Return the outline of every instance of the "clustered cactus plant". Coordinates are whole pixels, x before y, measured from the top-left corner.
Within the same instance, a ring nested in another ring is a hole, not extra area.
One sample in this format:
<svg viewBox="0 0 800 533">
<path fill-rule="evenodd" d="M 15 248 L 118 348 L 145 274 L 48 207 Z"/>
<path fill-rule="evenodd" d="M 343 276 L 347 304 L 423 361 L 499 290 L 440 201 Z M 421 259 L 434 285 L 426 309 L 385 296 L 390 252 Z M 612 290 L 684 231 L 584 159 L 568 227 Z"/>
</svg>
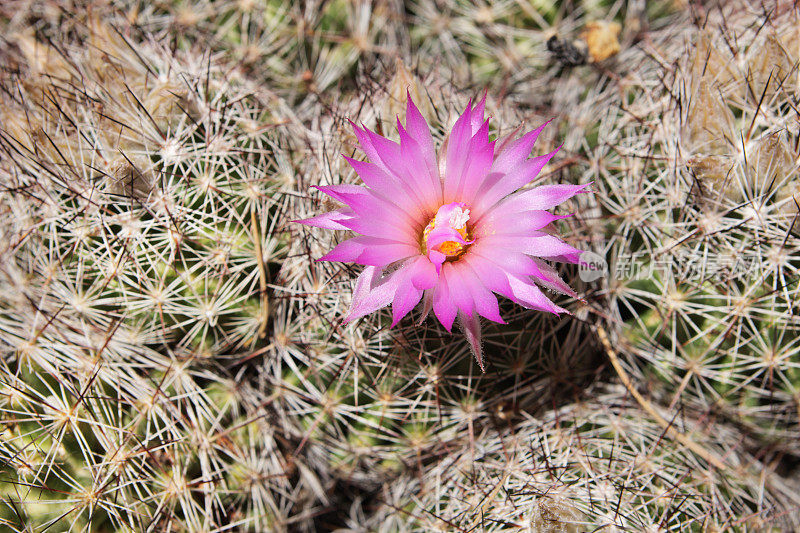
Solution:
<svg viewBox="0 0 800 533">
<path fill-rule="evenodd" d="M 2 247 L 0 295 L 0 529 L 15 531 L 476 531 L 764 531 L 800 528 L 797 474 L 800 410 L 797 298 L 798 98 L 800 94 L 798 14 L 788 3 L 703 5 L 683 2 L 390 0 L 309 2 L 299 6 L 268 0 L 231 3 L 180 1 L 61 4 L 15 1 L 0 6 L 0 200 Z M 410 93 L 440 142 L 468 100 L 485 91 L 495 137 L 557 117 L 557 125 L 537 142 L 537 155 L 565 144 L 542 173 L 542 182 L 592 183 L 593 194 L 576 197 L 564 206 L 577 216 L 558 222 L 569 243 L 607 256 L 609 276 L 584 283 L 573 266 L 559 272 L 586 301 L 553 296 L 573 317 L 556 318 L 501 303 L 507 324 L 484 328 L 485 374 L 472 360 L 467 341 L 413 315 L 391 330 L 389 310 L 343 325 L 358 268 L 315 261 L 340 237 L 289 222 L 336 207 L 309 187 L 359 181 L 341 154 L 359 157 L 348 119 L 389 135 Z"/>
<path fill-rule="evenodd" d="M 796 218 L 798 213 L 799 161 L 796 102 L 800 91 L 798 80 L 797 13 L 783 8 L 767 13 L 734 7 L 724 12 L 710 11 L 702 27 L 687 37 L 686 51 L 666 61 L 659 75 L 665 81 L 660 91 L 634 82 L 629 88 L 628 119 L 617 113 L 603 119 L 614 122 L 615 130 L 604 126 L 606 148 L 598 149 L 596 156 L 606 158 L 597 194 L 603 209 L 617 220 L 606 242 L 608 255 L 625 261 L 635 271 L 610 281 L 607 289 L 617 320 L 624 321 L 616 342 L 640 380 L 652 382 L 665 405 L 690 409 L 714 421 L 737 425 L 750 446 L 770 456 L 797 455 L 800 435 L 800 365 L 797 348 L 798 320 L 794 302 L 798 295 Z M 735 43 L 726 39 L 732 30 L 737 36 Z"/>
<path fill-rule="evenodd" d="M 282 528 L 320 503 L 319 483 L 310 471 L 298 473 L 304 459 L 287 457 L 261 399 L 240 378 L 249 353 L 265 346 L 270 304 L 269 285 L 287 243 L 278 230 L 282 168 L 293 160 L 271 132 L 283 117 L 213 62 L 191 53 L 174 56 L 154 42 L 132 42 L 118 25 L 91 18 L 75 29 L 74 43 L 50 44 L 29 33 L 11 34 L 19 70 L 8 74 L 3 86 L 4 232 L 2 337 L 5 349 L 3 387 L 6 525 L 19 529 L 30 523 L 45 527 L 68 523 L 75 529 L 173 527 L 202 531 L 226 519 L 258 529 Z"/>
</svg>

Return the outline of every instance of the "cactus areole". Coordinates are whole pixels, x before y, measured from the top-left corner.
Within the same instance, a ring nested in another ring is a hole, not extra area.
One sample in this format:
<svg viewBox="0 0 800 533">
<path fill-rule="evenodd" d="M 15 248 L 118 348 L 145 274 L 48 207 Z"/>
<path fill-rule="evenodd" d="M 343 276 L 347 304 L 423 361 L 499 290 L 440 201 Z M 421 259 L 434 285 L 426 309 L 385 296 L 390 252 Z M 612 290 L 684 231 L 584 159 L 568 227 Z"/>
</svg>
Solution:
<svg viewBox="0 0 800 533">
<path fill-rule="evenodd" d="M 319 261 L 351 262 L 366 266 L 355 284 L 352 305 L 344 321 L 351 321 L 391 304 L 394 326 L 422 300 L 425 319 L 430 309 L 449 332 L 457 316 L 479 364 L 483 368 L 479 316 L 503 324 L 495 292 L 525 307 L 559 314 L 567 311 L 551 302 L 540 289 L 539 285 L 575 297 L 574 293 L 545 260 L 577 263 L 581 251 L 545 231 L 545 227 L 561 217 L 547 211 L 585 189 L 586 185 L 546 185 L 519 190 L 534 180 L 557 151 L 530 158 L 533 145 L 546 124 L 517 138 L 510 136 L 490 141 L 488 119 L 484 119 L 485 97 L 474 107 L 470 101 L 437 152 L 427 123 L 409 95 L 405 128 L 398 119 L 399 144 L 362 127 L 352 126 L 369 163 L 346 157 L 366 186 L 342 184 L 316 188 L 345 206 L 298 222 L 308 225 L 335 230 L 349 230 L 360 234 L 340 243 Z"/>
</svg>

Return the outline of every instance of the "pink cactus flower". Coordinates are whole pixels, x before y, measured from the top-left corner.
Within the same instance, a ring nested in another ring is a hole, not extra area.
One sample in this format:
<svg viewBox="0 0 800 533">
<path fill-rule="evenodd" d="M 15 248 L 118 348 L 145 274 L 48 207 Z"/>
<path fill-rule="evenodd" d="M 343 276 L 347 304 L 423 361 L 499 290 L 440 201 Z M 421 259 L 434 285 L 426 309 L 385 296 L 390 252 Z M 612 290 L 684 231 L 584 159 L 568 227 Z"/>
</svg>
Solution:
<svg viewBox="0 0 800 533">
<path fill-rule="evenodd" d="M 551 302 L 538 286 L 578 297 L 545 260 L 577 263 L 581 252 L 545 230 L 547 226 L 562 217 L 546 211 L 585 189 L 587 185 L 547 185 L 518 190 L 533 180 L 558 150 L 529 159 L 535 141 L 546 124 L 516 139 L 514 134 L 490 142 L 488 120 L 484 120 L 485 98 L 475 106 L 469 103 L 437 154 L 428 125 L 409 96 L 405 128 L 398 119 L 399 144 L 353 124 L 359 142 L 370 163 L 345 157 L 367 187 L 346 184 L 316 187 L 345 207 L 297 222 L 334 230 L 350 230 L 360 234 L 342 242 L 318 260 L 355 263 L 366 266 L 355 283 L 352 305 L 344 321 L 349 322 L 391 304 L 394 326 L 422 300 L 424 320 L 431 310 L 449 332 L 457 316 L 480 366 L 483 370 L 480 317 L 502 324 L 496 293 L 528 308 L 559 314 L 567 311 Z"/>
</svg>

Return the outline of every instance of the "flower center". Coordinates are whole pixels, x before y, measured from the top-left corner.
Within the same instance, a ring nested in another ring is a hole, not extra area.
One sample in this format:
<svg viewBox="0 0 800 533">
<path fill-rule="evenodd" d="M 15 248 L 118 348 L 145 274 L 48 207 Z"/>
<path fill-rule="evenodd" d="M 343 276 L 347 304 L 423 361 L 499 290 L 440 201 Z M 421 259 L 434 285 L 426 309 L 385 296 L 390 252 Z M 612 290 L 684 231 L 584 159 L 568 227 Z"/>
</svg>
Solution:
<svg viewBox="0 0 800 533">
<path fill-rule="evenodd" d="M 469 209 L 465 209 L 467 204 L 455 202 L 441 206 L 434 217 L 428 224 L 422 234 L 420 242 L 421 251 L 428 256 L 435 263 L 440 264 L 448 258 L 455 258 L 461 255 L 473 241 L 469 239 L 469 231 L 467 227 L 467 223 L 470 217 Z"/>
</svg>

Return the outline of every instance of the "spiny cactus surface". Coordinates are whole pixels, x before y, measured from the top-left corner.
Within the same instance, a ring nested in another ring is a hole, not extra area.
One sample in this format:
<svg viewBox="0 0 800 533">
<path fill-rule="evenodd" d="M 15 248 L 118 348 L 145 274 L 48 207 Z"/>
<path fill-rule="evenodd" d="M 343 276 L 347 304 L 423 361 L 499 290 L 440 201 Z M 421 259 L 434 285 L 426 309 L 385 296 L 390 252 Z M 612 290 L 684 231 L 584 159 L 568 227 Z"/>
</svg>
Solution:
<svg viewBox="0 0 800 533">
<path fill-rule="evenodd" d="M 640 379 L 658 381 L 663 401 L 672 407 L 681 406 L 739 426 L 752 445 L 793 455 L 798 452 L 800 365 L 797 348 L 798 320 L 795 305 L 798 293 L 797 185 L 799 160 L 796 104 L 798 92 L 797 12 L 789 11 L 764 13 L 731 7 L 688 36 L 686 51 L 664 61 L 659 75 L 666 81 L 656 92 L 640 83 L 631 86 L 628 107 L 603 118 L 603 142 L 594 153 L 601 166 L 598 196 L 604 210 L 615 220 L 606 243 L 609 258 L 616 258 L 608 290 L 619 320 L 624 320 L 618 340 L 621 349 L 631 354 Z M 736 44 L 725 41 L 730 31 L 737 32 Z"/>
<path fill-rule="evenodd" d="M 284 530 L 308 517 L 326 498 L 316 475 L 287 453 L 290 435 L 268 422 L 270 407 L 242 378 L 247 354 L 264 347 L 270 312 L 269 284 L 287 243 L 277 228 L 282 202 L 276 195 L 292 157 L 271 133 L 281 116 L 213 61 L 190 52 L 174 57 L 156 42 L 132 43 L 121 23 L 90 19 L 76 30 L 75 42 L 50 44 L 27 32 L 12 35 L 19 70 L 3 79 L 3 211 L 5 215 L 2 306 L 4 446 L 4 519 L 11 528 L 98 530 L 107 528 L 209 530 L 226 521 L 257 530 Z"/>
</svg>

